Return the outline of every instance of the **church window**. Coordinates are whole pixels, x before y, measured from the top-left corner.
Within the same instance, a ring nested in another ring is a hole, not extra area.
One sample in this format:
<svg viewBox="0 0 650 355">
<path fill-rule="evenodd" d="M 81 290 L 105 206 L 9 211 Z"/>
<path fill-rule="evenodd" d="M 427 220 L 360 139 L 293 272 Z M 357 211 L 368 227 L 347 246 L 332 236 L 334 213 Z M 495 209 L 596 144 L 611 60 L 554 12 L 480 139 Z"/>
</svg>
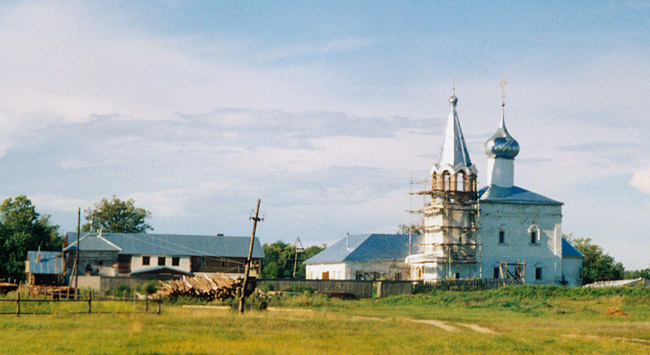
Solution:
<svg viewBox="0 0 650 355">
<path fill-rule="evenodd" d="M 535 270 L 535 280 L 542 280 L 543 278 L 542 268 L 540 267 L 536 267 Z"/>
<path fill-rule="evenodd" d="M 534 224 L 528 229 L 528 231 L 530 235 L 530 243 L 533 244 L 539 244 L 540 240 L 540 230 L 538 226 Z"/>
<path fill-rule="evenodd" d="M 505 231 L 499 231 L 499 244 L 504 244 L 505 242 Z"/>
<path fill-rule="evenodd" d="M 450 175 L 448 172 L 444 172 L 442 176 L 443 178 L 443 190 L 445 191 L 449 191 L 450 189 Z"/>
<path fill-rule="evenodd" d="M 498 267 L 494 267 L 493 270 L 493 278 L 498 279 L 500 275 L 500 271 Z"/>
<path fill-rule="evenodd" d="M 463 172 L 459 172 L 456 179 L 457 187 L 457 191 L 466 191 L 466 176 Z"/>
</svg>

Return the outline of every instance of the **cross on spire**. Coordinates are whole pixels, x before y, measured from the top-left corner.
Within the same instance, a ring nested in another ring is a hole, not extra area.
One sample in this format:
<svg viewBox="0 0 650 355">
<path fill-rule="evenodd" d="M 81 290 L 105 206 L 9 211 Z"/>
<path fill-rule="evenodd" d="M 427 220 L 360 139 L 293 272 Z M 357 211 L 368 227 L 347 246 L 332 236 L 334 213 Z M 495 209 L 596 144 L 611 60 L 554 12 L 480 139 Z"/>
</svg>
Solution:
<svg viewBox="0 0 650 355">
<path fill-rule="evenodd" d="M 500 84 L 502 87 L 502 107 L 505 106 L 505 87 L 508 83 L 505 78 L 505 75 L 503 75 L 502 80 L 500 83 Z"/>
</svg>

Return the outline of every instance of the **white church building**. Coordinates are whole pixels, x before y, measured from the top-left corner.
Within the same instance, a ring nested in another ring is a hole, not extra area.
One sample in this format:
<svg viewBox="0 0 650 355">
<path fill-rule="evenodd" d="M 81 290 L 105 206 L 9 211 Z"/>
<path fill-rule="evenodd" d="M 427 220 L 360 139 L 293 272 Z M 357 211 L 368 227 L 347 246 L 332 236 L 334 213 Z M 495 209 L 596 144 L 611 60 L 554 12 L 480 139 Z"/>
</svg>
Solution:
<svg viewBox="0 0 650 355">
<path fill-rule="evenodd" d="M 345 255 L 364 255 L 366 265 L 374 270 L 373 275 L 383 278 L 433 281 L 443 279 L 486 278 L 511 279 L 528 284 L 552 284 L 576 286 L 582 284 L 581 273 L 583 255 L 561 236 L 562 203 L 514 185 L 514 160 L 520 149 L 519 144 L 506 130 L 503 100 L 500 125 L 494 134 L 484 143 L 484 152 L 488 156 L 487 187 L 477 190 L 477 168 L 471 161 L 463 135 L 457 112 L 458 100 L 454 94 L 449 100 L 450 110 L 439 160 L 430 171 L 430 189 L 417 193 L 429 197 L 422 210 L 423 220 L 419 236 L 406 239 L 395 234 L 390 261 L 385 256 L 373 258 L 371 250 L 341 248 L 343 240 L 306 261 L 308 278 L 319 279 L 331 275 L 341 275 L 335 278 L 349 279 L 368 274 L 363 272 L 364 264 L 356 259 L 353 266 Z M 376 274 L 383 262 L 392 272 Z M 405 263 L 399 267 L 395 264 L 398 252 Z M 342 272 L 348 263 L 353 272 Z M 386 245 L 388 235 L 384 235 L 382 244 Z M 364 248 L 364 243 L 353 247 Z M 375 244 L 372 250 L 378 250 Z"/>
</svg>

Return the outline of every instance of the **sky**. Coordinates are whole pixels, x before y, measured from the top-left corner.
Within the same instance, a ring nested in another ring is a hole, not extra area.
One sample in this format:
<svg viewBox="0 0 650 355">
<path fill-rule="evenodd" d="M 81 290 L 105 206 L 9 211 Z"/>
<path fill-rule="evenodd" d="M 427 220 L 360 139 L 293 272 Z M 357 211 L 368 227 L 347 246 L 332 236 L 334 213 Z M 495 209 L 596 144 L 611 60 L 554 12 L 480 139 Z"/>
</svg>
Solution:
<svg viewBox="0 0 650 355">
<path fill-rule="evenodd" d="M 439 155 L 451 91 L 455 85 L 460 120 L 471 157 L 479 172 L 479 185 L 486 184 L 487 159 L 481 148 L 500 123 L 501 77 L 506 77 L 506 123 L 522 148 L 515 162 L 515 184 L 563 203 L 563 232 L 578 238 L 590 238 L 629 270 L 650 267 L 650 8 L 650 1 L 492 2 L 355 1 L 251 2 L 207 1 L 20 2 L 1 1 L 0 14 L 0 198 L 27 195 L 41 214 L 49 214 L 62 231 L 75 231 L 77 207 L 86 210 L 105 197 L 133 198 L 137 205 L 151 211 L 154 233 L 250 235 L 250 215 L 259 197 L 264 221 L 258 225 L 258 235 L 264 244 L 280 240 L 291 243 L 299 236 L 304 245 L 329 244 L 351 233 L 396 232 L 398 224 L 418 223 L 408 210 L 422 206 L 422 198 L 410 198 L 409 190 L 419 190 Z"/>
</svg>

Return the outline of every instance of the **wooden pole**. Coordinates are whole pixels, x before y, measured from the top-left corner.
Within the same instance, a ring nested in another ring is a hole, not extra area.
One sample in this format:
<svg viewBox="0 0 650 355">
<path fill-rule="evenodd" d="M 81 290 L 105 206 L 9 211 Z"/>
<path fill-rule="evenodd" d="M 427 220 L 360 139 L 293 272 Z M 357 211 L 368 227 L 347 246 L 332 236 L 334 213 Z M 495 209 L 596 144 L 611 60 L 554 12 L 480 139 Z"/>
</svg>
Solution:
<svg viewBox="0 0 650 355">
<path fill-rule="evenodd" d="M 17 307 L 16 314 L 19 318 L 20 314 L 20 292 L 17 292 Z"/>
<path fill-rule="evenodd" d="M 158 315 L 162 314 L 161 313 L 161 297 L 159 293 L 158 297 L 157 314 Z"/>
<path fill-rule="evenodd" d="M 91 292 L 87 295 L 89 295 L 88 300 L 88 314 L 91 314 L 92 304 L 92 292 Z"/>
<path fill-rule="evenodd" d="M 145 294 L 145 311 L 147 314 L 148 310 L 148 294 Z"/>
<path fill-rule="evenodd" d="M 263 218 L 259 218 L 259 210 L 261 202 L 261 199 L 258 199 L 256 208 L 255 217 L 250 217 L 253 221 L 253 226 L 248 256 L 246 262 L 245 267 L 244 282 L 243 280 L 242 290 L 239 302 L 239 314 L 243 315 L 244 311 L 245 297 L 246 290 L 248 282 L 249 276 L 250 267 L 252 259 L 252 254 L 254 245 L 254 241 L 256 232 L 257 222 L 263 220 Z"/>
<path fill-rule="evenodd" d="M 75 290 L 75 301 L 78 297 L 78 292 L 77 294 L 78 284 L 78 276 L 79 260 L 80 246 L 79 242 L 80 236 L 80 206 L 78 209 L 78 215 L 77 236 L 76 250 L 75 261 L 75 265 L 76 269 L 74 270 L 75 278 L 74 288 Z"/>
</svg>

